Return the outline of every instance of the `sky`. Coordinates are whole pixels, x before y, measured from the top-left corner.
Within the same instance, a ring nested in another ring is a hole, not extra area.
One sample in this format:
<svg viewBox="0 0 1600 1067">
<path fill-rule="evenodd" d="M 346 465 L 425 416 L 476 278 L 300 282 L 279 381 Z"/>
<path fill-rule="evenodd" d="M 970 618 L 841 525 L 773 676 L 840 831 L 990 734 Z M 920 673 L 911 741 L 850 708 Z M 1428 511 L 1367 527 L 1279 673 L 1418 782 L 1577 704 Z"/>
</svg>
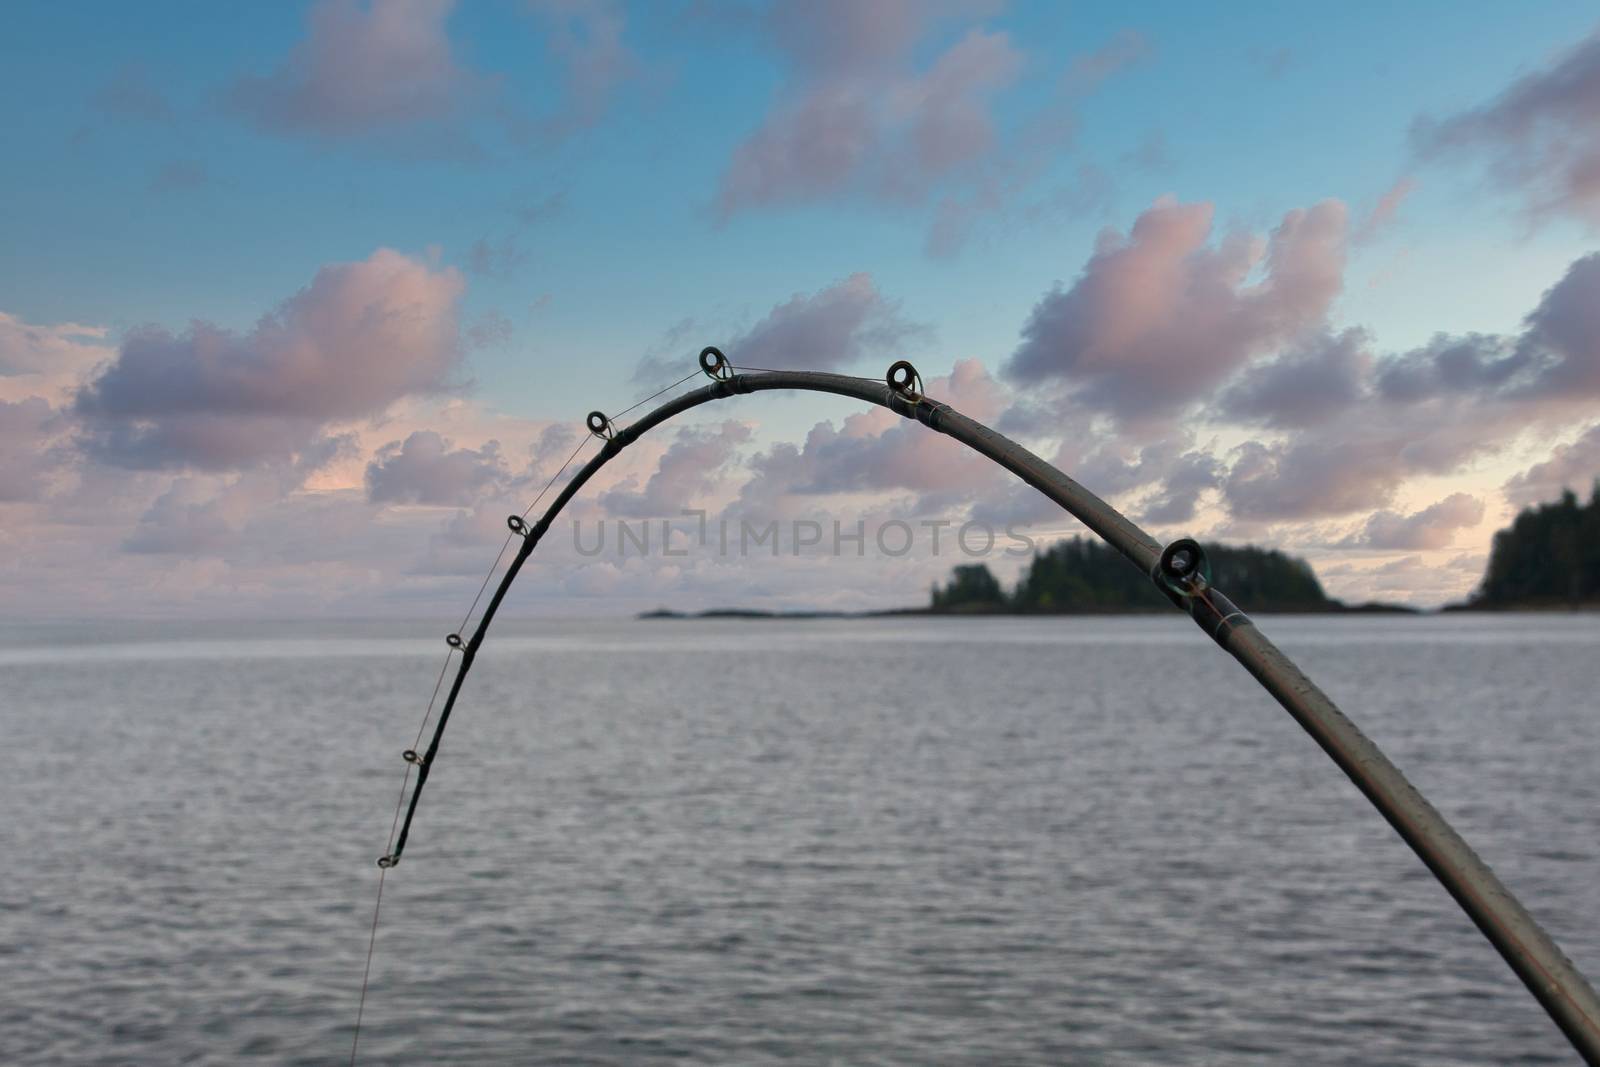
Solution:
<svg viewBox="0 0 1600 1067">
<path fill-rule="evenodd" d="M 1471 594 L 1495 533 L 1525 505 L 1590 488 L 1600 468 L 1600 27 L 1591 4 L 1350 3 L 1333 12 L 1271 3 L 1102 5 L 961 0 L 815 0 L 807 3 L 391 0 L 232 5 L 10 4 L 0 60 L 0 603 L 30 618 L 433 617 L 463 612 L 505 542 L 506 521 L 595 452 L 583 415 L 618 411 L 693 372 L 704 344 L 745 365 L 880 376 L 896 358 L 914 362 L 930 395 L 998 427 L 1101 494 L 1163 540 L 1185 535 L 1280 548 L 1310 560 L 1332 596 L 1436 606 Z M 915 423 L 835 396 L 746 396 L 706 406 L 634 443 L 583 491 L 534 556 L 506 607 L 527 615 L 619 615 L 655 606 L 859 609 L 919 604 L 954 565 L 982 560 L 1010 581 L 1034 547 L 1082 529 L 1015 479 Z"/>
</svg>

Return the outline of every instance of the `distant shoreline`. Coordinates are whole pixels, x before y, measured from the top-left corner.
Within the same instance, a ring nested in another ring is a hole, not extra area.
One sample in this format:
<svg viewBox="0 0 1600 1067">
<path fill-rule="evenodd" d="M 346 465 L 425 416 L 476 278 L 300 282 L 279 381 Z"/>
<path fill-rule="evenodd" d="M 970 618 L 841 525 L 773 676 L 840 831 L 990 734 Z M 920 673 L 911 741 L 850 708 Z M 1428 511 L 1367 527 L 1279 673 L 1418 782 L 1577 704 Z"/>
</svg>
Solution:
<svg viewBox="0 0 1600 1067">
<path fill-rule="evenodd" d="M 779 620 L 858 619 L 893 617 L 1016 617 L 1039 618 L 1140 616 L 1164 615 L 1169 610 L 1161 607 L 1059 611 L 1020 611 L 1007 608 L 968 607 L 960 609 L 905 608 L 864 611 L 776 610 L 718 608 L 689 612 L 660 608 L 638 613 L 635 617 L 640 620 L 750 619 L 755 620 Z M 1256 608 L 1255 614 L 1290 615 L 1424 615 L 1438 612 L 1401 605 L 1374 603 L 1348 606 L 1337 602 L 1330 607 Z M 1438 611 L 1484 610 L 1451 606 Z"/>
</svg>

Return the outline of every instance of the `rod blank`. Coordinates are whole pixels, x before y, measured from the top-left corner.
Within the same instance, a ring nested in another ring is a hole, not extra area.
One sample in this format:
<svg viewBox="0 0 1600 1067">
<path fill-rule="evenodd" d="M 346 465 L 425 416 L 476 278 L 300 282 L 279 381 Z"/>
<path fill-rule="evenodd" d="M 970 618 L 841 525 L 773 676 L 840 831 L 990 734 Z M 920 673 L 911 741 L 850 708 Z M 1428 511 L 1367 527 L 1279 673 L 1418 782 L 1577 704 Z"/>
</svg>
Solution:
<svg viewBox="0 0 1600 1067">
<path fill-rule="evenodd" d="M 399 838 L 385 865 L 398 862 L 449 717 L 494 616 L 522 566 L 559 513 L 588 480 L 638 436 L 697 406 L 733 395 L 774 390 L 801 390 L 843 395 L 883 406 L 959 441 L 1020 477 L 1082 522 L 1164 589 L 1219 645 L 1241 663 L 1328 754 L 1410 846 L 1505 959 L 1589 1065 L 1600 1067 L 1600 997 L 1493 871 L 1376 746 L 1306 675 L 1218 590 L 1196 584 L 1202 595 L 1181 595 L 1162 576 L 1163 548 L 1148 534 L 1091 491 L 1014 441 L 974 420 L 912 388 L 914 368 L 884 382 L 817 372 L 768 371 L 726 374 L 724 359 L 714 371 L 701 364 L 714 383 L 674 398 L 619 431 L 599 412 L 590 415 L 590 431 L 605 438 L 603 449 L 576 474 L 528 532 L 462 652 L 461 661 L 418 773 Z"/>
</svg>

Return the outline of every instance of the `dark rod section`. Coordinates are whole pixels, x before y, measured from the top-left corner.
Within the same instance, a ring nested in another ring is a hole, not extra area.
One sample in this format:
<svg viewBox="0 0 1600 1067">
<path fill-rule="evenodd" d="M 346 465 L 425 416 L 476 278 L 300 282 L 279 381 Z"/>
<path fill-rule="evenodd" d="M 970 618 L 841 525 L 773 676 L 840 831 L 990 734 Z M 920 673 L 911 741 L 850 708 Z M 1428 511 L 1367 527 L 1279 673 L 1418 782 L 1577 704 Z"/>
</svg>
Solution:
<svg viewBox="0 0 1600 1067">
<path fill-rule="evenodd" d="M 831 393 L 878 404 L 958 440 L 1013 473 L 1070 512 L 1153 580 L 1277 699 L 1369 799 L 1469 915 L 1591 1066 L 1600 1067 L 1600 997 L 1516 898 L 1388 758 L 1250 620 L 1199 574 L 1182 581 L 1167 565 L 1172 554 L 1099 497 L 1016 442 L 912 389 L 912 378 L 904 373 L 885 382 L 817 372 L 731 372 L 718 352 L 714 361 L 701 360 L 713 383 L 667 402 L 607 438 L 602 449 L 568 483 L 525 537 L 467 644 L 426 754 L 420 758 L 417 779 L 394 851 L 379 862 L 386 867 L 398 862 L 446 724 L 490 624 L 519 570 L 558 514 L 587 481 L 626 446 L 656 426 L 705 403 L 737 394 L 774 390 L 798 390 Z M 1178 553 L 1181 563 L 1198 573 L 1200 562 Z"/>
</svg>

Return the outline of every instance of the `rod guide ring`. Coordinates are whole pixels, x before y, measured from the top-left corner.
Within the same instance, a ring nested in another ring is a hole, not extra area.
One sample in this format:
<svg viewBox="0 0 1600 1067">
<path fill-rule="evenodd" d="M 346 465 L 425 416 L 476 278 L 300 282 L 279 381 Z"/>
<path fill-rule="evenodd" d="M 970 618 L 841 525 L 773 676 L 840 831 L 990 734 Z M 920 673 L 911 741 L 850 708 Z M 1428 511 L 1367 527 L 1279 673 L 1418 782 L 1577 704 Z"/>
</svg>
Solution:
<svg viewBox="0 0 1600 1067">
<path fill-rule="evenodd" d="M 888 368 L 885 380 L 892 393 L 917 403 L 923 398 L 923 383 L 917 370 L 908 360 L 898 360 Z"/>
<path fill-rule="evenodd" d="M 1209 583 L 1209 566 L 1204 548 L 1194 538 L 1181 538 L 1170 543 L 1163 551 L 1157 564 L 1157 572 L 1166 585 L 1178 592 L 1192 592 Z"/>
<path fill-rule="evenodd" d="M 399 856 L 392 854 L 380 857 L 377 861 L 378 867 L 386 870 L 395 867 L 399 861 Z"/>
<path fill-rule="evenodd" d="M 607 440 L 613 439 L 614 429 L 608 417 L 599 411 L 591 411 L 587 417 L 586 424 L 589 431 L 597 437 Z"/>
<path fill-rule="evenodd" d="M 452 633 L 446 636 L 446 644 L 453 649 L 460 650 L 465 647 L 465 643 L 460 635 L 456 633 Z"/>
<path fill-rule="evenodd" d="M 706 346 L 699 354 L 699 364 L 702 372 L 714 380 L 722 381 L 730 379 L 733 375 L 733 369 L 731 364 L 723 353 L 717 348 L 713 346 Z"/>
<path fill-rule="evenodd" d="M 523 517 L 517 514 L 508 515 L 507 524 L 510 530 L 515 534 L 526 537 L 528 533 L 529 529 Z"/>
</svg>

